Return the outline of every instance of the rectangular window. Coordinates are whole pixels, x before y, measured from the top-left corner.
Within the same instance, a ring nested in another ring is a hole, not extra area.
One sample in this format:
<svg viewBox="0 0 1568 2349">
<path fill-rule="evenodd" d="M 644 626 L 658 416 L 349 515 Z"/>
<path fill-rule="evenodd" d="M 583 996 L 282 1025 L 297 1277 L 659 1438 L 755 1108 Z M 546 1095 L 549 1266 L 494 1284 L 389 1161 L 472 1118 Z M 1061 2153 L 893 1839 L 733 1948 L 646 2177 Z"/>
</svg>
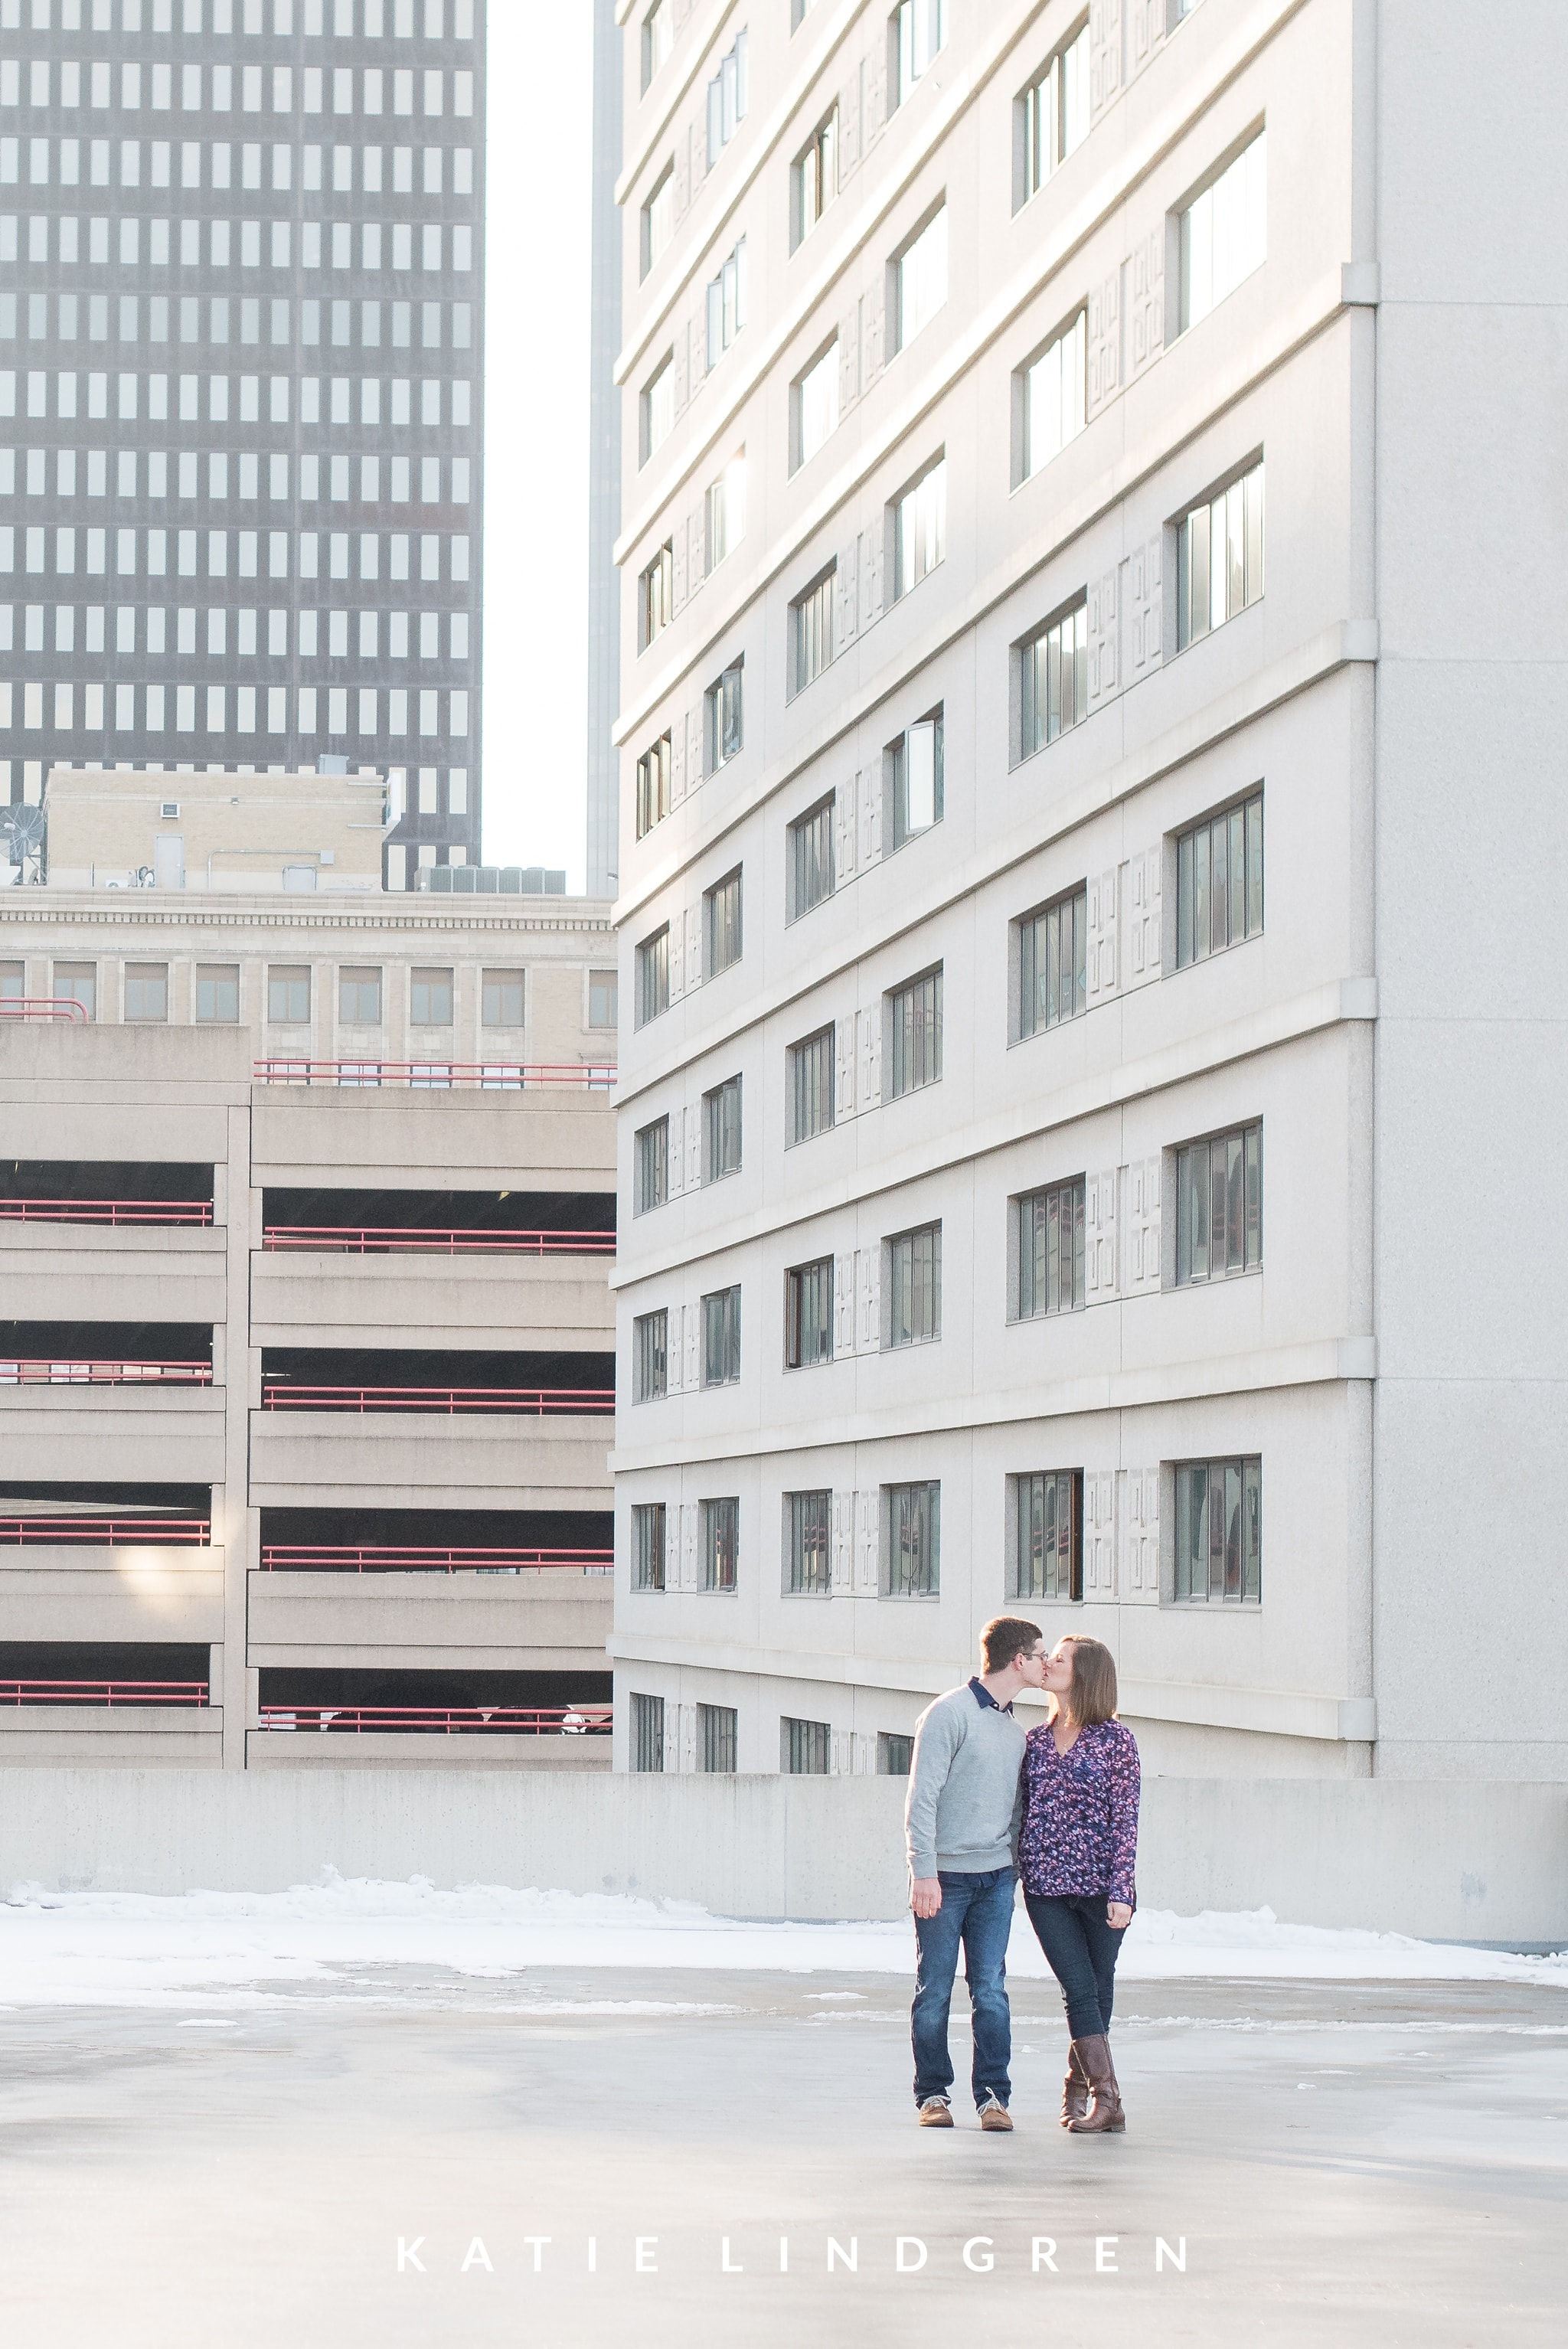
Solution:
<svg viewBox="0 0 1568 2349">
<path fill-rule="evenodd" d="M 707 84 L 707 166 L 710 171 L 746 114 L 748 106 L 748 36 L 745 29 L 739 31 L 730 50 L 721 59 L 718 70 Z"/>
<path fill-rule="evenodd" d="M 1015 1506 L 1013 1572 L 1008 1596 L 1018 1599 L 1078 1602 L 1083 1599 L 1081 1503 L 1082 1471 L 1065 1471 L 1049 1474 L 1022 1475 L 1013 1479 Z"/>
<path fill-rule="evenodd" d="M 738 1714 L 735 1708 L 700 1702 L 696 1707 L 697 1762 L 699 1770 L 705 1774 L 734 1775 L 737 1769 Z"/>
<path fill-rule="evenodd" d="M 788 1717 L 780 1717 L 780 1772 L 787 1775 L 830 1775 L 831 1766 L 831 1727 L 828 1723 Z"/>
<path fill-rule="evenodd" d="M 813 1366 L 833 1360 L 833 1260 L 830 1255 L 786 1271 L 786 1368 L 792 1369 Z"/>
<path fill-rule="evenodd" d="M 645 279 L 669 243 L 674 225 L 675 185 L 674 160 L 666 163 L 641 210 L 641 274 Z"/>
<path fill-rule="evenodd" d="M 742 915 L 742 870 L 738 867 L 705 893 L 703 900 L 705 976 L 707 979 L 720 975 L 741 958 L 743 941 Z"/>
<path fill-rule="evenodd" d="M 195 1017 L 199 1024 L 233 1024 L 239 1019 L 239 966 L 197 965 L 195 978 Z"/>
<path fill-rule="evenodd" d="M 888 995 L 890 1096 L 894 1099 L 940 1081 L 943 1071 L 943 972 L 940 967 Z"/>
<path fill-rule="evenodd" d="M 893 344 L 894 350 L 905 349 L 945 302 L 947 294 L 947 218 L 944 205 L 898 256 L 894 265 L 896 305 Z"/>
<path fill-rule="evenodd" d="M 639 1028 L 667 1010 L 669 1003 L 669 931 L 667 924 L 636 948 L 636 1023 Z"/>
<path fill-rule="evenodd" d="M 662 1309 L 635 1318 L 634 1324 L 634 1401 L 639 1402 L 665 1397 L 668 1392 L 667 1312 Z"/>
<path fill-rule="evenodd" d="M 676 0 L 655 0 L 643 19 L 641 28 L 641 88 L 645 92 L 658 70 L 670 55 L 674 42 L 674 19 Z"/>
<path fill-rule="evenodd" d="M 738 660 L 726 669 L 705 695 L 705 730 L 707 772 L 717 771 L 743 748 L 742 662 Z"/>
<path fill-rule="evenodd" d="M 737 1588 L 738 1520 L 738 1497 L 732 1496 L 704 1500 L 700 1504 L 703 1584 L 704 1590 L 732 1592 Z"/>
<path fill-rule="evenodd" d="M 785 1525 L 785 1588 L 791 1595 L 830 1595 L 831 1585 L 830 1560 L 830 1493 L 825 1490 L 786 1494 L 784 1497 Z"/>
<path fill-rule="evenodd" d="M 835 800 L 831 795 L 789 827 L 789 890 L 788 920 L 797 919 L 832 895 L 835 885 L 833 838 Z"/>
<path fill-rule="evenodd" d="M 886 1514 L 886 1593 L 892 1597 L 936 1597 L 940 1589 L 940 1483 L 934 1481 L 885 1486 Z"/>
<path fill-rule="evenodd" d="M 893 54 L 895 105 L 903 104 L 944 44 L 946 36 L 946 0 L 901 0 L 889 24 Z"/>
<path fill-rule="evenodd" d="M 674 575 L 674 542 L 667 540 L 638 577 L 638 650 L 645 650 L 668 626 L 673 616 Z"/>
<path fill-rule="evenodd" d="M 740 1372 L 740 1336 L 741 1288 L 737 1285 L 702 1297 L 703 1359 L 703 1383 L 706 1388 L 738 1382 Z"/>
<path fill-rule="evenodd" d="M 908 1778 L 913 1764 L 913 1735 L 892 1733 L 877 1733 L 877 1775 Z"/>
<path fill-rule="evenodd" d="M 1177 647 L 1180 652 L 1263 596 L 1264 590 L 1264 466 L 1261 460 L 1240 479 L 1183 516 L 1177 528 Z"/>
<path fill-rule="evenodd" d="M 671 734 L 665 733 L 638 759 L 636 772 L 636 833 L 639 840 L 670 813 L 672 805 L 673 749 Z"/>
<path fill-rule="evenodd" d="M 1030 199 L 1083 140 L 1089 127 L 1089 30 L 1086 20 L 1017 98 L 1016 111 L 1015 211 Z"/>
<path fill-rule="evenodd" d="M 1212 817 L 1177 838 L 1177 968 L 1184 968 L 1262 933 L 1264 923 L 1263 793 L 1258 792 L 1238 805 Z"/>
<path fill-rule="evenodd" d="M 74 1002 L 80 1006 L 88 1020 L 96 1020 L 96 963 L 59 963 L 54 964 L 51 991 L 56 1000 Z"/>
<path fill-rule="evenodd" d="M 1025 1195 L 1017 1200 L 1017 1318 L 1023 1319 L 1077 1310 L 1085 1304 L 1086 1179 L 1078 1177 Z"/>
<path fill-rule="evenodd" d="M 840 414 L 840 348 L 836 338 L 801 376 L 794 385 L 796 468 L 809 461 L 837 429 Z"/>
<path fill-rule="evenodd" d="M 665 1504 L 634 1505 L 632 1511 L 632 1587 L 638 1591 L 664 1591 L 665 1585 L 666 1534 Z"/>
<path fill-rule="evenodd" d="M 1018 1038 L 1025 1039 L 1080 1015 L 1086 1008 L 1086 957 L 1088 892 L 1085 885 L 1018 923 Z"/>
<path fill-rule="evenodd" d="M 669 435 L 675 422 L 675 374 L 673 356 L 667 356 L 645 388 L 641 396 L 641 460 L 645 462 Z"/>
<path fill-rule="evenodd" d="M 488 1029 L 518 1029 L 523 1025 L 525 1006 L 525 978 L 522 970 L 485 969 L 481 978 L 481 1024 Z"/>
<path fill-rule="evenodd" d="M 311 974 L 308 967 L 272 966 L 267 973 L 267 1016 L 269 1022 L 284 1024 L 301 1024 L 309 1020 L 311 1014 Z"/>
<path fill-rule="evenodd" d="M 1182 1148 L 1175 1153 L 1177 1212 L 1175 1277 L 1177 1285 L 1192 1285 L 1253 1271 L 1261 1268 L 1261 1122 Z"/>
<path fill-rule="evenodd" d="M 1266 133 L 1262 131 L 1179 216 L 1181 331 L 1200 322 L 1266 258 Z"/>
<path fill-rule="evenodd" d="M 894 598 L 903 596 L 944 560 L 945 530 L 945 459 L 938 460 L 894 503 Z"/>
<path fill-rule="evenodd" d="M 1071 323 L 1020 370 L 1018 480 L 1026 480 L 1050 461 L 1084 427 L 1086 419 L 1087 352 L 1086 315 L 1081 309 Z"/>
<path fill-rule="evenodd" d="M 1054 619 L 1020 647 L 1020 760 L 1029 758 L 1087 716 L 1088 684 L 1087 601 L 1080 601 L 1073 609 Z"/>
<path fill-rule="evenodd" d="M 410 1019 L 412 1025 L 450 1027 L 453 1018 L 453 974 L 450 969 L 415 968 L 410 975 Z"/>
<path fill-rule="evenodd" d="M 895 1236 L 884 1243 L 887 1254 L 888 1343 L 892 1349 L 939 1340 L 941 1334 L 941 1224 L 937 1222 Z"/>
<path fill-rule="evenodd" d="M 707 295 L 707 366 L 711 371 L 747 324 L 747 260 L 746 239 L 740 238 L 716 277 L 708 283 Z"/>
<path fill-rule="evenodd" d="M 892 816 L 892 848 L 896 850 L 942 820 L 944 810 L 944 718 L 939 710 L 911 727 L 884 754 L 885 783 Z"/>
<path fill-rule="evenodd" d="M 705 559 L 706 574 L 710 574 L 740 541 L 745 530 L 746 481 L 744 454 L 731 460 L 718 479 L 708 486 L 706 495 Z"/>
<path fill-rule="evenodd" d="M 792 691 L 797 693 L 813 681 L 833 659 L 833 606 L 836 580 L 836 564 L 830 566 L 789 608 Z"/>
<path fill-rule="evenodd" d="M 789 1146 L 793 1146 L 831 1128 L 835 1115 L 834 1074 L 835 1028 L 831 1023 L 810 1037 L 790 1047 L 788 1055 L 789 1113 Z"/>
<path fill-rule="evenodd" d="M 703 1095 L 705 1162 L 704 1183 L 713 1183 L 739 1171 L 741 1164 L 741 1078 L 738 1075 Z"/>
<path fill-rule="evenodd" d="M 631 1696 L 631 1742 L 630 1768 L 638 1773 L 663 1772 L 665 1768 L 665 1702 L 661 1697 L 634 1692 Z"/>
<path fill-rule="evenodd" d="M 1175 1473 L 1174 1599 L 1179 1602 L 1261 1603 L 1261 1457 L 1241 1457 L 1176 1464 Z"/>
<path fill-rule="evenodd" d="M 379 1025 L 382 1018 L 382 972 L 377 968 L 344 968 L 339 971 L 338 1019 L 346 1024 Z"/>
<path fill-rule="evenodd" d="M 835 105 L 792 167 L 793 215 L 791 246 L 798 246 L 811 232 L 838 191 L 839 109 Z"/>
<path fill-rule="evenodd" d="M 634 1138 L 634 1211 L 640 1215 L 665 1204 L 669 1195 L 669 1122 L 666 1115 L 637 1132 Z"/>
<path fill-rule="evenodd" d="M 168 1018 L 168 968 L 166 964 L 127 965 L 125 974 L 124 1016 L 127 1021 L 165 1022 Z"/>
<path fill-rule="evenodd" d="M 589 1028 L 594 1030 L 614 1030 L 618 1024 L 618 972 L 614 969 L 589 971 Z"/>
</svg>

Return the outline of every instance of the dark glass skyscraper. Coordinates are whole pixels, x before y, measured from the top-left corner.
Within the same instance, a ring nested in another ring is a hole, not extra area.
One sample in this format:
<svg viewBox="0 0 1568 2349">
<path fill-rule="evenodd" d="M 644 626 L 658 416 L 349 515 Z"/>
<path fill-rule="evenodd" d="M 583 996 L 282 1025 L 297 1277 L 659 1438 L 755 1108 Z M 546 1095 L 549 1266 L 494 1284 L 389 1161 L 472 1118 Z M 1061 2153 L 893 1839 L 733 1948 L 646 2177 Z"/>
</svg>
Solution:
<svg viewBox="0 0 1568 2349">
<path fill-rule="evenodd" d="M 51 763 L 304 770 L 325 763 L 389 771 L 402 815 L 388 852 L 390 885 L 410 885 L 418 864 L 476 860 L 480 838 L 483 354 L 484 0 L 0 0 L 0 798 L 36 800 Z"/>
</svg>

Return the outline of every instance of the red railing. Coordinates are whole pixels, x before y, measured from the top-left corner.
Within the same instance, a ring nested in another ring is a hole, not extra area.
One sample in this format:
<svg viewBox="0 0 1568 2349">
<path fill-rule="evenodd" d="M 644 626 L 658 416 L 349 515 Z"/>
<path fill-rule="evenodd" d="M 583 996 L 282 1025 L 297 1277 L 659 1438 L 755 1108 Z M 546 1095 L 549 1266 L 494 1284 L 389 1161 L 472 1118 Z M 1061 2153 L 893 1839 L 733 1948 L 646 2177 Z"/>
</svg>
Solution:
<svg viewBox="0 0 1568 2349">
<path fill-rule="evenodd" d="M 610 1091 L 618 1079 L 616 1063 L 554 1063 L 423 1061 L 397 1061 L 386 1060 L 319 1060 L 281 1055 L 255 1061 L 253 1071 L 255 1082 L 364 1088 L 397 1087 L 422 1090 L 473 1089 L 503 1090 L 567 1089 L 583 1091 Z"/>
<path fill-rule="evenodd" d="M 88 1024 L 88 1015 L 85 1007 L 76 999 L 42 997 L 0 997 L 0 1017 L 25 1019 L 64 1019 L 81 1024 Z"/>
<path fill-rule="evenodd" d="M 43 1221 L 113 1226 L 191 1225 L 211 1226 L 213 1212 L 211 1201 L 39 1200 L 0 1198 L 0 1220 Z"/>
<path fill-rule="evenodd" d="M 0 1682 L 0 1705 L 70 1704 L 102 1707 L 166 1704 L 205 1708 L 209 1702 L 209 1685 L 205 1682 L 76 1682 L 61 1680 L 22 1680 Z"/>
<path fill-rule="evenodd" d="M 211 1363 L 196 1361 L 147 1361 L 24 1360 L 0 1360 L 0 1385 L 37 1384 L 60 1385 L 156 1383 L 210 1386 L 212 1381 Z"/>
<path fill-rule="evenodd" d="M 111 1546 L 152 1545 L 209 1546 L 210 1520 L 188 1518 L 115 1518 L 60 1516 L 0 1517 L 0 1547 L 49 1544 Z"/>
<path fill-rule="evenodd" d="M 439 1732 L 447 1734 L 482 1732 L 518 1734 L 609 1735 L 614 1713 L 609 1705 L 566 1708 L 370 1706 L 329 1706 L 263 1704 L 260 1708 L 260 1727 L 267 1732 L 330 1730 L 360 1733 L 381 1731 Z"/>
<path fill-rule="evenodd" d="M 303 1249 L 370 1254 L 389 1253 L 512 1253 L 536 1257 L 575 1254 L 614 1255 L 616 1234 L 599 1230 L 567 1230 L 445 1229 L 404 1227 L 275 1226 L 264 1230 L 262 1246 L 268 1250 Z"/>
<path fill-rule="evenodd" d="M 364 1573 L 410 1571 L 454 1573 L 459 1571 L 511 1572 L 543 1569 L 578 1570 L 601 1574 L 613 1572 L 614 1554 L 610 1549 L 516 1548 L 469 1547 L 440 1547 L 263 1545 L 261 1568 L 268 1571 L 304 1570 Z"/>
<path fill-rule="evenodd" d="M 455 1415 L 464 1413 L 505 1413 L 537 1416 L 562 1413 L 610 1414 L 614 1409 L 614 1390 L 525 1389 L 474 1387 L 444 1388 L 388 1386 L 363 1388 L 342 1385 L 296 1383 L 285 1381 L 263 1381 L 263 1410 L 318 1410 L 356 1413 L 399 1411 Z"/>
</svg>

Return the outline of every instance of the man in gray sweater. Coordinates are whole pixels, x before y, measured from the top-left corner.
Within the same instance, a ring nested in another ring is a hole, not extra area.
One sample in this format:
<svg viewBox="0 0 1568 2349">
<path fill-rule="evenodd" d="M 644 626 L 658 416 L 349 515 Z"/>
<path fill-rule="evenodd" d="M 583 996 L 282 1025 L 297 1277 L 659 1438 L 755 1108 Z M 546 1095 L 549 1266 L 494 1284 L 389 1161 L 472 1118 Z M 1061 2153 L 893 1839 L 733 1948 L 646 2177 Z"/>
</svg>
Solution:
<svg viewBox="0 0 1568 2349">
<path fill-rule="evenodd" d="M 917 1723 L 905 1814 L 905 1830 L 918 1950 L 913 2022 L 915 2101 L 922 2127 L 952 2127 L 949 2093 L 954 2077 L 948 2045 L 949 2006 L 961 1946 L 973 2013 L 973 2090 L 983 2129 L 1009 2130 L 1010 2012 L 1006 1989 L 1005 1962 L 1013 1914 L 1025 1732 L 1013 1716 L 1012 1702 L 1022 1688 L 1042 1686 L 1046 1648 L 1039 1627 L 1025 1619 L 999 1616 L 981 1632 L 982 1672 L 933 1702 Z"/>
</svg>

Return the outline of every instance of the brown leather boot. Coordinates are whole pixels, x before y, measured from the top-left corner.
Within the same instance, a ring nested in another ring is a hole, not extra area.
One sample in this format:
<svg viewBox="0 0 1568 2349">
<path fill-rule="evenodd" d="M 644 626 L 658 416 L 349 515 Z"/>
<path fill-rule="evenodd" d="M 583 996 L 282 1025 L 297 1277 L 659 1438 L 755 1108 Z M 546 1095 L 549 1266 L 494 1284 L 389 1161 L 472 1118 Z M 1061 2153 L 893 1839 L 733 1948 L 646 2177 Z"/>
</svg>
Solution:
<svg viewBox="0 0 1568 2349">
<path fill-rule="evenodd" d="M 1088 2077 L 1082 2065 L 1078 2041 L 1069 2043 L 1068 2066 L 1063 2086 L 1063 2100 L 1059 2124 L 1065 2128 L 1071 2128 L 1087 2112 L 1088 2098 Z"/>
<path fill-rule="evenodd" d="M 1074 2043 L 1090 2085 L 1091 2099 L 1088 2115 L 1067 2124 L 1073 2133 L 1122 2133 L 1126 2128 L 1119 2085 L 1112 2065 L 1108 2040 L 1104 2035 L 1093 2035 Z"/>
</svg>

